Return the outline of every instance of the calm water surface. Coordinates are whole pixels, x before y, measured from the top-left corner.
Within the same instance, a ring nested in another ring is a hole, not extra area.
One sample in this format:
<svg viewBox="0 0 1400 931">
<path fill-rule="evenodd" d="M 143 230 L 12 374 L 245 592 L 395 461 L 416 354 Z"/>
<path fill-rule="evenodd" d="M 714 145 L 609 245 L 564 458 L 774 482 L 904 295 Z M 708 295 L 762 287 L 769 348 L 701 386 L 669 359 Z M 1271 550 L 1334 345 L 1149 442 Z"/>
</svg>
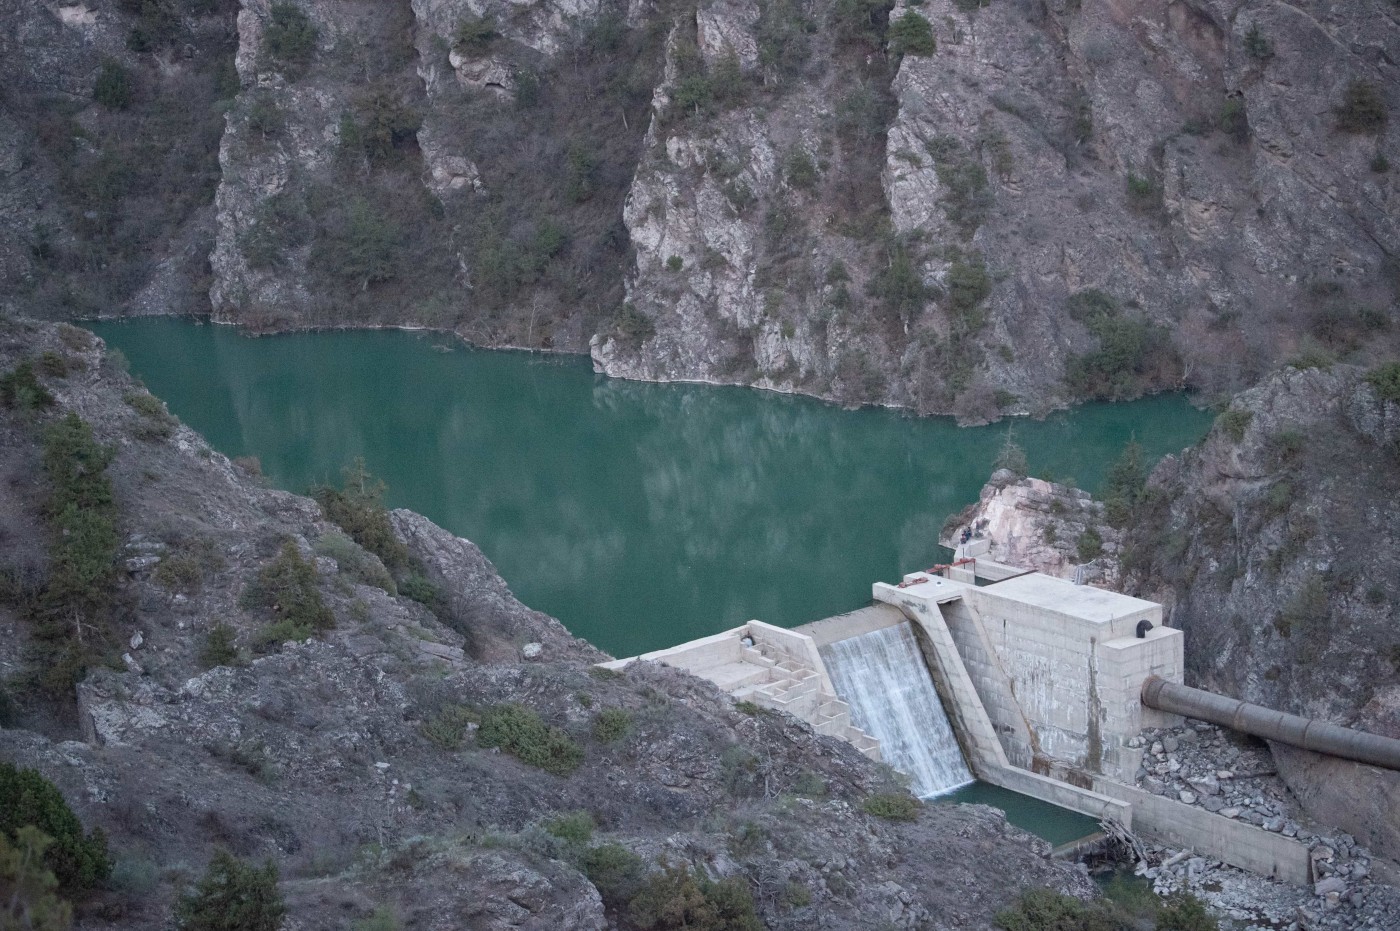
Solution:
<svg viewBox="0 0 1400 931">
<path fill-rule="evenodd" d="M 322 332 L 251 339 L 234 330 L 169 318 L 89 326 L 130 358 L 132 370 L 183 419 L 229 456 L 255 455 L 272 484 L 297 491 L 338 477 L 341 466 L 358 455 L 389 484 L 389 504 L 411 508 L 480 545 L 524 603 L 561 619 L 571 631 L 619 657 L 666 646 L 754 619 L 790 626 L 855 608 L 869 601 L 871 583 L 925 567 L 945 556 L 935 540 L 944 518 L 975 499 L 1009 427 L 957 428 L 950 419 L 917 419 L 884 410 L 845 411 L 816 401 L 745 389 L 632 383 L 594 376 L 586 359 L 441 347 L 446 337 L 398 332 Z M 1126 442 L 1135 435 L 1153 458 L 1188 447 L 1206 432 L 1211 418 L 1178 395 L 1125 404 L 1091 405 L 1041 421 L 1017 421 L 1013 428 L 1035 471 L 1095 488 Z"/>
</svg>

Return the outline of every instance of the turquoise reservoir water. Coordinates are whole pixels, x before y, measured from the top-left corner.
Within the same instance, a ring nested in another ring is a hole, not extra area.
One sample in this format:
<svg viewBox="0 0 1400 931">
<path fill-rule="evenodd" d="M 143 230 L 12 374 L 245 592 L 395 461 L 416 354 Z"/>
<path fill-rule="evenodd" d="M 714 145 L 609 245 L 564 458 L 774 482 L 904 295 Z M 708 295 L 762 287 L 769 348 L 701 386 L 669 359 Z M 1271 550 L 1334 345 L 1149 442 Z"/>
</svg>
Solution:
<svg viewBox="0 0 1400 931">
<path fill-rule="evenodd" d="M 631 383 L 594 376 L 586 359 L 443 347 L 444 336 L 395 332 L 322 332 L 251 339 L 230 328 L 158 319 L 90 326 L 129 357 L 133 370 L 179 416 L 228 456 L 256 455 L 272 484 L 297 491 L 339 477 L 339 467 L 358 455 L 388 483 L 390 504 L 414 509 L 481 546 L 524 603 L 561 619 L 571 631 L 619 657 L 667 646 L 756 618 L 783 625 L 803 623 L 866 604 L 873 581 L 892 580 L 942 559 L 936 536 L 945 518 L 976 498 L 1009 427 L 959 428 L 948 418 L 919 419 L 884 410 L 845 411 L 813 400 L 745 389 Z M 1034 470 L 1094 489 L 1129 438 L 1135 435 L 1153 459 L 1196 442 L 1211 420 L 1180 396 L 1163 396 L 1126 404 L 1093 406 L 1012 426 Z"/>
<path fill-rule="evenodd" d="M 971 803 L 982 804 L 1003 810 L 1010 823 L 1044 839 L 1056 847 L 1088 837 L 1100 829 L 1099 822 L 1095 819 L 1028 796 L 982 782 L 975 782 L 935 799 L 937 803 Z"/>
</svg>

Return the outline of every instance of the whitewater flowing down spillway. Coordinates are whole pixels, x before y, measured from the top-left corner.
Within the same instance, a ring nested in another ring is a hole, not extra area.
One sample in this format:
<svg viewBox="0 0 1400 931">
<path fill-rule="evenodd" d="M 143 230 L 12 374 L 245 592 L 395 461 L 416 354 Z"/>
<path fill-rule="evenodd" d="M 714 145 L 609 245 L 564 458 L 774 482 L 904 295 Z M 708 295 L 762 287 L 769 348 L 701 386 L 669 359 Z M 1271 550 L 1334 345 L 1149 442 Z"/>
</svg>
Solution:
<svg viewBox="0 0 1400 931">
<path fill-rule="evenodd" d="M 820 647 L 820 651 L 839 697 L 849 703 L 853 722 L 880 741 L 883 761 L 911 777 L 913 794 L 924 798 L 942 794 L 973 781 L 909 623 L 902 623 Z"/>
</svg>

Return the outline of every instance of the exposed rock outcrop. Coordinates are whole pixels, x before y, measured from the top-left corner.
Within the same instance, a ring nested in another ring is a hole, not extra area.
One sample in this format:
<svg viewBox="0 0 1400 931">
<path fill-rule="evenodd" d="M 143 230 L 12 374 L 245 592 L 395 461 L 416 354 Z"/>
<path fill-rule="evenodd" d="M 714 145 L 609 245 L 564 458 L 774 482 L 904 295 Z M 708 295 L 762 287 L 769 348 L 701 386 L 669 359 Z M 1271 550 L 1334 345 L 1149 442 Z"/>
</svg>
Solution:
<svg viewBox="0 0 1400 931">
<path fill-rule="evenodd" d="M 978 502 L 947 521 L 941 543 L 951 548 L 962 542 L 965 533 L 969 539 L 987 542 L 991 560 L 1063 578 L 1075 578 L 1116 587 L 1120 571 L 1121 532 L 1105 522 L 1104 505 L 1086 491 L 1032 477 L 1020 477 L 1009 470 L 998 470 L 982 491 Z"/>
</svg>

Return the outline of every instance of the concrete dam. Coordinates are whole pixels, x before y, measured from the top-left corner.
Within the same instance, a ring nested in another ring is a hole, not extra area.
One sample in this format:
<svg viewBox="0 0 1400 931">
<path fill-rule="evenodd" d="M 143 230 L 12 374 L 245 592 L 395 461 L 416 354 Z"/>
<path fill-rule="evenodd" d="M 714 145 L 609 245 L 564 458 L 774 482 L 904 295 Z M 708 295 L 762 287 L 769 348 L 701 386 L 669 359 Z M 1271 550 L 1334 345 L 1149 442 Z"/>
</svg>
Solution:
<svg viewBox="0 0 1400 931">
<path fill-rule="evenodd" d="M 1333 748 L 1373 747 L 1371 742 L 1282 720 L 1264 709 L 1214 708 L 1209 694 L 1184 687 L 1183 633 L 1162 625 L 1162 605 L 991 561 L 981 540 L 959 546 L 955 562 L 872 587 L 872 606 L 789 630 L 755 620 L 723 633 L 604 665 L 617 669 L 637 660 L 665 663 L 708 679 L 738 699 L 791 715 L 908 775 L 912 792 L 927 799 L 950 791 L 975 779 L 1095 818 L 1112 830 L 1132 831 L 1273 878 L 1301 885 L 1313 880 L 1309 849 L 1295 839 L 1137 788 L 1136 775 L 1145 751 L 1141 731 L 1181 724 L 1180 712 L 1205 717 L 1207 711 L 1269 729 L 1261 735 L 1321 733 Z"/>
</svg>

